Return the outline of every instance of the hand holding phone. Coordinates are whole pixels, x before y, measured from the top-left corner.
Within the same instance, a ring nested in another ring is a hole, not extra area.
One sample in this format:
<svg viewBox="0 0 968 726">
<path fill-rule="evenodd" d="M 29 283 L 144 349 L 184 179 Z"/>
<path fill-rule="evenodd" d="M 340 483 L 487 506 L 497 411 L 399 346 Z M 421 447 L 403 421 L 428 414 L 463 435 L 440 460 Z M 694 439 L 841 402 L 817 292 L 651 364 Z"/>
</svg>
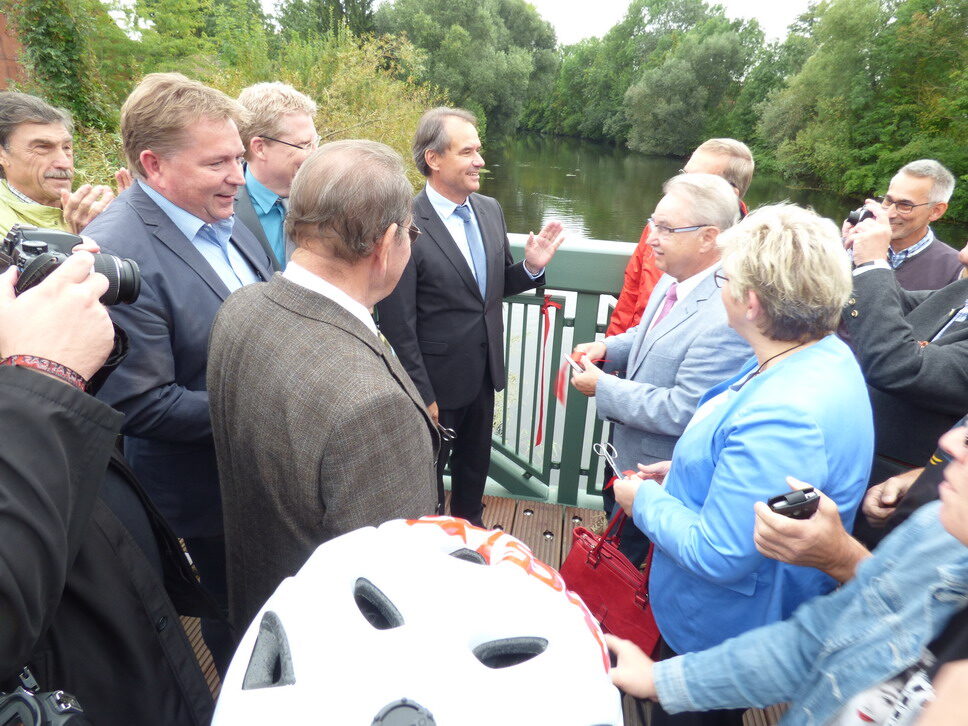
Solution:
<svg viewBox="0 0 968 726">
<path fill-rule="evenodd" d="M 820 497 L 813 487 L 808 487 L 772 497 L 767 502 L 771 510 L 779 514 L 795 519 L 808 519 L 816 512 L 820 502 Z"/>
<path fill-rule="evenodd" d="M 564 362 L 567 362 L 574 372 L 579 374 L 584 372 L 584 370 L 579 363 L 575 361 L 572 357 L 567 354 L 562 355 Z"/>
</svg>

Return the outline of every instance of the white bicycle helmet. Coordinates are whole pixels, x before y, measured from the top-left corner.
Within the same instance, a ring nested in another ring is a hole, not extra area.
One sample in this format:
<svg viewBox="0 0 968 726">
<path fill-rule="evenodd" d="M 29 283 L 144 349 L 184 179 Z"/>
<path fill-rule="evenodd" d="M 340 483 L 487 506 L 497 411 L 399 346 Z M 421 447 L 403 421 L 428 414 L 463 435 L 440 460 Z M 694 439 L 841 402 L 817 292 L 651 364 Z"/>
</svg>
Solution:
<svg viewBox="0 0 968 726">
<path fill-rule="evenodd" d="M 417 520 L 397 520 L 351 532 L 321 545 L 296 575 L 283 581 L 251 624 L 241 642 L 224 681 L 213 724 L 333 724 L 341 726 L 465 726 L 505 724 L 579 726 L 619 726 L 623 723 L 619 693 L 608 678 L 609 660 L 601 630 L 581 599 L 566 590 L 558 572 L 536 559 L 522 542 L 498 530 L 488 531 L 451 517 L 427 517 Z"/>
</svg>

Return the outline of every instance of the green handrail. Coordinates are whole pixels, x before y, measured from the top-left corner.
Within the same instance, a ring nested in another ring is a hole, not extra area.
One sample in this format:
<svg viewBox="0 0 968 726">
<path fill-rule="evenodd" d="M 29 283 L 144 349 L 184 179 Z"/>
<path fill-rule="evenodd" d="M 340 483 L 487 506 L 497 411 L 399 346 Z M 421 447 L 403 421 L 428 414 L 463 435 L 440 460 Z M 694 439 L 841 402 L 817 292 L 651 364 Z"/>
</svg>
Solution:
<svg viewBox="0 0 968 726">
<path fill-rule="evenodd" d="M 546 289 L 505 300 L 505 361 L 508 371 L 508 386 L 497 402 L 491 461 L 490 477 L 514 497 L 536 499 L 573 506 L 597 506 L 600 499 L 600 461 L 590 453 L 591 444 L 604 436 L 602 423 L 594 414 L 594 401 L 569 388 L 562 422 L 554 391 L 562 354 L 570 351 L 574 344 L 593 340 L 604 331 L 610 309 L 602 298 L 618 294 L 626 265 L 636 245 L 628 243 L 596 240 L 568 241 L 561 247 L 547 270 Z M 563 305 L 563 310 L 548 309 L 548 345 L 542 346 L 542 307 L 547 292 L 552 294 L 551 301 Z M 545 372 L 544 403 L 544 441 L 540 447 L 534 446 L 542 400 L 539 391 L 542 366 Z M 514 259 L 523 259 L 526 236 L 511 234 L 510 238 Z"/>
</svg>

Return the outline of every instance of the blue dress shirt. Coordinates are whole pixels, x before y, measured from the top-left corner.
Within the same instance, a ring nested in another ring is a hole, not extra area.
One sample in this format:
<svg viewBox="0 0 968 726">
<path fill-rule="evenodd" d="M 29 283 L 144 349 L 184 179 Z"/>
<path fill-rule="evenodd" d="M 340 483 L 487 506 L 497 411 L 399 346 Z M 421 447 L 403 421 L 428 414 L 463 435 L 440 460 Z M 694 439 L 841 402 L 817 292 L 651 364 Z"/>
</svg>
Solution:
<svg viewBox="0 0 968 726">
<path fill-rule="evenodd" d="M 234 224 L 234 217 L 209 224 L 176 205 L 141 180 L 137 180 L 143 191 L 153 200 L 203 256 L 226 286 L 231 293 L 244 285 L 258 282 L 260 278 L 250 264 L 231 240 L 231 235 Z"/>
<path fill-rule="evenodd" d="M 245 171 L 246 188 L 270 246 L 280 265 L 284 268 L 286 264 L 284 226 L 285 210 L 282 199 L 279 195 L 267 188 L 253 176 L 251 170 L 248 166 Z"/>
</svg>

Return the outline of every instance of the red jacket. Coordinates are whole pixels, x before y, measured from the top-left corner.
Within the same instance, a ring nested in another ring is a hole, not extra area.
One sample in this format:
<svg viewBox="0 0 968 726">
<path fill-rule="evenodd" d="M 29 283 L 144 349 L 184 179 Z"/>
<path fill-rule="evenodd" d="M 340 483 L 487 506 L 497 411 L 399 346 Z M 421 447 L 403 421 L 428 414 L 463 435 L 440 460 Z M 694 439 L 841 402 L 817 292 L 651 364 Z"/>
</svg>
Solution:
<svg viewBox="0 0 968 726">
<path fill-rule="evenodd" d="M 605 336 L 619 335 L 639 323 L 652 291 L 658 281 L 664 273 L 655 266 L 654 252 L 647 242 L 652 226 L 647 224 L 643 231 L 637 246 L 625 270 L 623 286 L 614 309 Z M 744 202 L 739 200 L 741 218 L 747 216 L 748 210 Z"/>
</svg>

